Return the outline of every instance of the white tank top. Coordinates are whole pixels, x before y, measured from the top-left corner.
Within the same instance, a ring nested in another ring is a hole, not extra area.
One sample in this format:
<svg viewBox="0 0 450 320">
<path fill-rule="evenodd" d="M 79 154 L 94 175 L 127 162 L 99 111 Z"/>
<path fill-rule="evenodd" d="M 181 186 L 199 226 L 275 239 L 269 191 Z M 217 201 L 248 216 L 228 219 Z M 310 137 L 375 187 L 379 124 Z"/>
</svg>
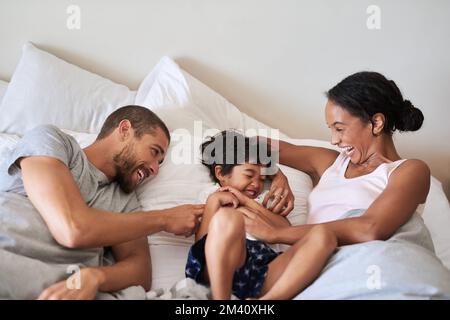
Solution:
<svg viewBox="0 0 450 320">
<path fill-rule="evenodd" d="M 320 223 L 337 220 L 345 213 L 350 210 L 357 209 L 367 209 L 372 203 L 383 191 L 386 188 L 390 174 L 402 163 L 407 159 L 403 159 L 393 162 L 380 164 L 372 173 L 353 178 L 345 178 L 345 173 L 349 163 L 350 158 L 346 156 L 345 152 L 342 152 L 335 161 L 323 174 L 318 184 L 311 192 L 308 199 L 308 216 L 307 223 Z"/>
</svg>

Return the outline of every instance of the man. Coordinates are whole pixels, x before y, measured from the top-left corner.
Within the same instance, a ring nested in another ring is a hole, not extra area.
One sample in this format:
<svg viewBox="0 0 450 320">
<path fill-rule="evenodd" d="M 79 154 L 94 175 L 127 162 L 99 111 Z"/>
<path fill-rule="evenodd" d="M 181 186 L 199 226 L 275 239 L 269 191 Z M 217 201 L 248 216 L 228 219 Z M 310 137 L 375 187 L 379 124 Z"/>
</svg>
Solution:
<svg viewBox="0 0 450 320">
<path fill-rule="evenodd" d="M 3 160 L 0 170 L 0 298 L 41 299 L 77 299 L 110 298 L 105 292 L 115 292 L 130 287 L 122 292 L 122 298 L 142 298 L 145 293 L 141 288 L 149 291 L 151 284 L 151 265 L 146 235 L 162 231 L 189 236 L 195 231 L 203 211 L 204 205 L 184 205 L 169 209 L 142 213 L 134 189 L 147 178 L 156 175 L 168 149 L 170 135 L 166 126 L 152 111 L 139 106 L 127 106 L 118 109 L 107 118 L 95 142 L 83 150 L 74 139 L 53 126 L 40 126 L 26 133 L 7 159 Z M 109 266 L 102 266 L 103 247 L 110 247 L 115 263 Z M 79 268 L 79 272 L 66 279 L 70 273 Z M 125 215 L 119 212 L 134 212 Z"/>
</svg>

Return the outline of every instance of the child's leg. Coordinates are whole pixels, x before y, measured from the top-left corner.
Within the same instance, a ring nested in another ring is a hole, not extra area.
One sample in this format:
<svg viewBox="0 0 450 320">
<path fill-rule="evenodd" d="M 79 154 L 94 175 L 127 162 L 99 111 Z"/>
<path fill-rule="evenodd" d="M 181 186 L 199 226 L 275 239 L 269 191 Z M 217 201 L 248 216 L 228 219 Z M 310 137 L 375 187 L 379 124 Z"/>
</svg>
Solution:
<svg viewBox="0 0 450 320">
<path fill-rule="evenodd" d="M 212 218 L 221 207 L 217 202 L 208 200 L 206 203 L 204 212 L 203 214 L 201 223 L 195 235 L 195 239 L 196 241 L 200 239 L 206 234 L 208 233 L 208 230 L 210 222 Z"/>
<path fill-rule="evenodd" d="M 246 259 L 246 244 L 244 220 L 241 213 L 235 209 L 227 208 L 220 208 L 211 220 L 209 225 L 208 234 L 205 245 L 205 253 L 207 265 L 207 271 L 211 288 L 213 299 L 230 299 L 231 295 L 234 272 L 244 264 Z"/>
<path fill-rule="evenodd" d="M 337 246 L 337 240 L 334 234 L 324 226 L 318 225 L 311 229 L 301 240 L 296 243 L 287 251 L 279 256 L 269 264 L 268 274 L 262 289 L 262 295 L 259 299 L 290 299 L 303 290 L 316 279 Z"/>
</svg>

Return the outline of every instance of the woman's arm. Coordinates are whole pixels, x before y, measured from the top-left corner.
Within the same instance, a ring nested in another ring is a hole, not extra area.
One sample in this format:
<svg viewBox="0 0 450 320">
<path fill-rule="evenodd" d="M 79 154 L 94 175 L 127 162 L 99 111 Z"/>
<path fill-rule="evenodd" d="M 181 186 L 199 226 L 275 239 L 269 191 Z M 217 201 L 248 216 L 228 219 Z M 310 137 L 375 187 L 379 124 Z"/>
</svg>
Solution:
<svg viewBox="0 0 450 320">
<path fill-rule="evenodd" d="M 309 175 L 314 185 L 316 185 L 325 170 L 332 165 L 339 153 L 330 149 L 305 146 L 297 146 L 284 141 L 268 139 L 268 143 L 270 147 L 272 154 L 278 152 L 278 159 L 281 164 L 289 166 L 295 169 L 303 171 Z M 293 208 L 295 199 L 290 187 L 287 179 L 280 169 L 278 172 L 273 178 L 272 184 L 270 189 L 263 201 L 263 206 L 267 206 L 269 200 L 272 199 L 272 204 L 268 209 L 274 213 L 286 216 Z"/>
<path fill-rule="evenodd" d="M 328 227 L 335 233 L 340 245 L 344 245 L 364 242 L 372 240 L 383 240 L 387 239 L 409 220 L 420 203 L 424 203 L 428 194 L 430 183 L 430 171 L 427 165 L 419 160 L 408 160 L 397 168 L 390 177 L 386 188 L 361 217 L 350 218 L 324 223 Z M 258 238 L 267 242 L 292 244 L 300 239 L 314 226 L 313 224 L 290 227 L 277 227 L 253 214 L 246 214 L 246 230 Z"/>
<path fill-rule="evenodd" d="M 290 224 L 289 220 L 285 217 L 278 214 L 276 214 L 267 209 L 257 202 L 250 199 L 249 200 L 245 205 L 245 208 L 248 208 L 261 215 L 271 222 L 273 225 L 279 227 L 283 227 L 290 226 Z"/>
<path fill-rule="evenodd" d="M 264 139 L 267 143 L 272 155 L 272 161 L 278 162 L 304 172 L 308 174 L 312 180 L 314 186 L 317 184 L 324 171 L 333 163 L 338 155 L 338 152 L 330 149 L 306 146 L 299 146 L 283 141 L 260 137 L 257 139 Z M 272 184 L 270 189 L 263 201 L 263 205 L 273 212 L 285 216 L 294 208 L 294 196 L 291 190 L 287 179 L 279 169 L 277 174 L 273 176 Z M 268 208 L 267 205 L 271 198 L 273 203 Z"/>
<path fill-rule="evenodd" d="M 222 191 L 220 193 L 228 194 L 232 194 L 236 199 L 241 207 L 237 209 L 244 213 L 248 211 L 244 209 L 250 209 L 254 213 L 261 216 L 266 219 L 275 226 L 280 227 L 286 226 L 290 226 L 290 222 L 284 217 L 278 214 L 272 212 L 261 205 L 238 190 L 232 187 L 226 186 L 228 187 L 222 187 L 218 190 Z"/>
<path fill-rule="evenodd" d="M 280 140 L 273 140 L 268 138 L 268 144 L 276 150 L 272 150 L 279 153 L 279 162 L 284 165 L 300 170 L 308 174 L 313 181 L 314 185 L 318 182 L 324 171 L 333 164 L 339 154 L 337 151 L 325 148 L 308 146 L 299 146 Z"/>
</svg>

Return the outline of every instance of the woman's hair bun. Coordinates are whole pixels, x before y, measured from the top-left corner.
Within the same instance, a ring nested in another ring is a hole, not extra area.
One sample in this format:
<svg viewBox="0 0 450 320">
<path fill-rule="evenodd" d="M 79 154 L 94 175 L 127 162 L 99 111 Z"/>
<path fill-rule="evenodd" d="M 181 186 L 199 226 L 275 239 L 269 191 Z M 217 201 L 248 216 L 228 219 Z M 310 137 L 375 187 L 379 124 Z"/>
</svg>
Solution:
<svg viewBox="0 0 450 320">
<path fill-rule="evenodd" d="M 424 118 L 423 113 L 417 108 L 408 100 L 404 100 L 403 105 L 401 109 L 400 117 L 396 119 L 395 128 L 401 131 L 416 131 L 420 129 L 422 125 Z"/>
</svg>

